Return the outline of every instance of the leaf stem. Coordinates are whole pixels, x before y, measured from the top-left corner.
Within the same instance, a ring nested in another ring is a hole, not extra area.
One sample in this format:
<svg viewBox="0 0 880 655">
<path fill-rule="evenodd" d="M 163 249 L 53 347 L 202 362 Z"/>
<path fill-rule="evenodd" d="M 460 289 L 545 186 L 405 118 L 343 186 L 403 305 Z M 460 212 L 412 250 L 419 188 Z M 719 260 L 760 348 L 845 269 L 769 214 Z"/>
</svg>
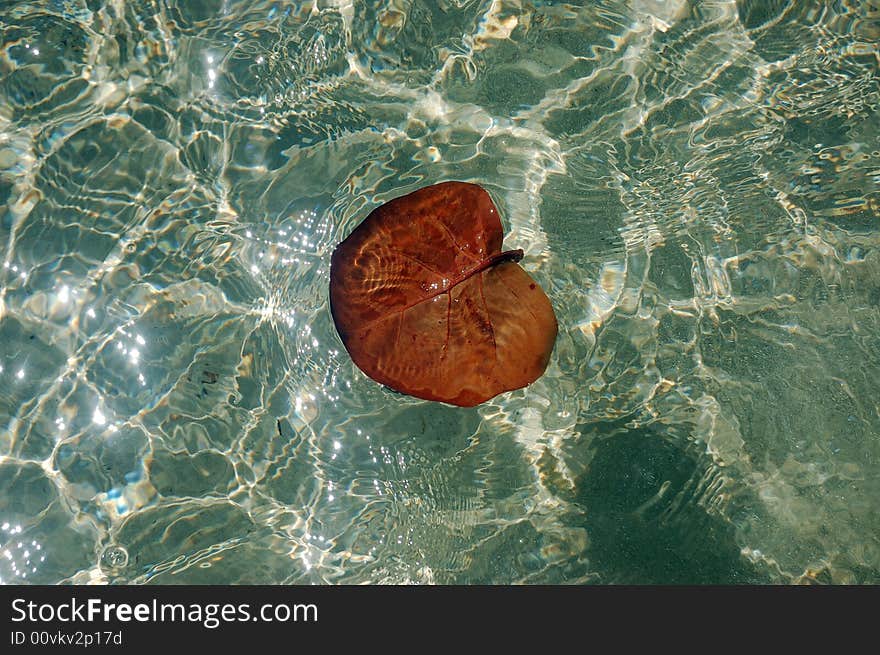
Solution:
<svg viewBox="0 0 880 655">
<path fill-rule="evenodd" d="M 523 259 L 524 253 L 523 249 L 516 249 L 495 254 L 488 258 L 482 261 L 475 267 L 467 272 L 460 280 L 466 279 L 486 269 L 506 261 L 511 261 L 518 262 Z"/>
</svg>

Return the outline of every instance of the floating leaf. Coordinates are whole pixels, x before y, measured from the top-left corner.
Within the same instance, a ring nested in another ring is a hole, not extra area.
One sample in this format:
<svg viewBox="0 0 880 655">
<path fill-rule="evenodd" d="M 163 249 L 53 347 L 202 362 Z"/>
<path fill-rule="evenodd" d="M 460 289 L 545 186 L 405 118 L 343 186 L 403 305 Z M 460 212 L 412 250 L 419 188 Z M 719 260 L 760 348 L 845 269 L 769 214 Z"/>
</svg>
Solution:
<svg viewBox="0 0 880 655">
<path fill-rule="evenodd" d="M 550 301 L 535 281 L 516 263 L 522 259 L 523 250 L 501 252 L 502 228 L 499 214 L 487 192 L 475 184 L 447 182 L 421 189 L 376 208 L 334 251 L 331 264 L 330 295 L 331 310 L 339 335 L 356 365 L 371 378 L 391 388 L 416 397 L 471 407 L 506 391 L 522 388 L 537 379 L 546 368 L 557 334 L 557 323 Z"/>
</svg>

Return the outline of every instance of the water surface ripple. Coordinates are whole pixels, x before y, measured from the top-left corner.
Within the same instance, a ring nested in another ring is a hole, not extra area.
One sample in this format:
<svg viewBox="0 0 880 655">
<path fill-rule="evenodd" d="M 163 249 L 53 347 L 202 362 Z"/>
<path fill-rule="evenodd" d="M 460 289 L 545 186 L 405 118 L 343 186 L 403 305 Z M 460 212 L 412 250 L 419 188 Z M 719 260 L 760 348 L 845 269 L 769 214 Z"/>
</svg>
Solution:
<svg viewBox="0 0 880 655">
<path fill-rule="evenodd" d="M 2 4 L 0 24 L 0 583 L 880 583 L 880 47 L 880 7 L 864 1 L 637 0 L 563 4 L 514 0 L 323 0 L 308 2 L 43 0 Z M 421 186 L 451 179 L 480 183 L 492 194 L 504 217 L 507 248 L 524 248 L 524 265 L 549 293 L 561 330 L 548 371 L 537 383 L 469 410 L 398 396 L 367 379 L 351 363 L 334 329 L 328 306 L 329 253 L 374 206 Z"/>
</svg>

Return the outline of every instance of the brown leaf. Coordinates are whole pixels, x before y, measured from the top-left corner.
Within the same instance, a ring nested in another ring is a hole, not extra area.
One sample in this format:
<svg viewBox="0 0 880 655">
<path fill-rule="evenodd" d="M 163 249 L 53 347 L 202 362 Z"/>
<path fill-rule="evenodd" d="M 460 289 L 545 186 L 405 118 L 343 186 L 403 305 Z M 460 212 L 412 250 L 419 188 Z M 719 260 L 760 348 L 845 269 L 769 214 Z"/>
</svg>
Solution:
<svg viewBox="0 0 880 655">
<path fill-rule="evenodd" d="M 391 388 L 416 397 L 471 407 L 506 391 L 524 387 L 539 377 L 546 367 L 557 335 L 557 322 L 548 297 L 517 263 L 523 256 L 522 250 L 501 252 L 502 228 L 498 212 L 487 192 L 475 184 L 447 182 L 421 189 L 376 208 L 334 251 L 331 264 L 330 303 L 336 328 L 355 364 L 371 378 Z"/>
</svg>

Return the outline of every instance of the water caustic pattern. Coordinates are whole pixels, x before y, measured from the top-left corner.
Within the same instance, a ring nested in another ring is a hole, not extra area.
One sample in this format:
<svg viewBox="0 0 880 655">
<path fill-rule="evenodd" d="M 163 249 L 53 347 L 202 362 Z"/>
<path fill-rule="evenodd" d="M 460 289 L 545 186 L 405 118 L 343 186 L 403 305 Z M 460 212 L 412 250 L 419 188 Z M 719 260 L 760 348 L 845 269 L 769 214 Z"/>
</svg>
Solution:
<svg viewBox="0 0 880 655">
<path fill-rule="evenodd" d="M 880 6 L 868 0 L 830 2 L 639 0 L 565 4 L 500 0 L 274 2 L 46 0 L 3 4 L 0 15 L 0 582 L 346 583 L 880 582 L 880 74 Z M 503 218 L 506 248 L 525 250 L 522 265 L 547 292 L 559 318 L 559 336 L 546 374 L 530 386 L 467 410 L 396 395 L 360 374 L 343 349 L 328 308 L 329 254 L 371 209 L 395 196 L 450 178 L 480 184 L 490 192 Z"/>
</svg>

